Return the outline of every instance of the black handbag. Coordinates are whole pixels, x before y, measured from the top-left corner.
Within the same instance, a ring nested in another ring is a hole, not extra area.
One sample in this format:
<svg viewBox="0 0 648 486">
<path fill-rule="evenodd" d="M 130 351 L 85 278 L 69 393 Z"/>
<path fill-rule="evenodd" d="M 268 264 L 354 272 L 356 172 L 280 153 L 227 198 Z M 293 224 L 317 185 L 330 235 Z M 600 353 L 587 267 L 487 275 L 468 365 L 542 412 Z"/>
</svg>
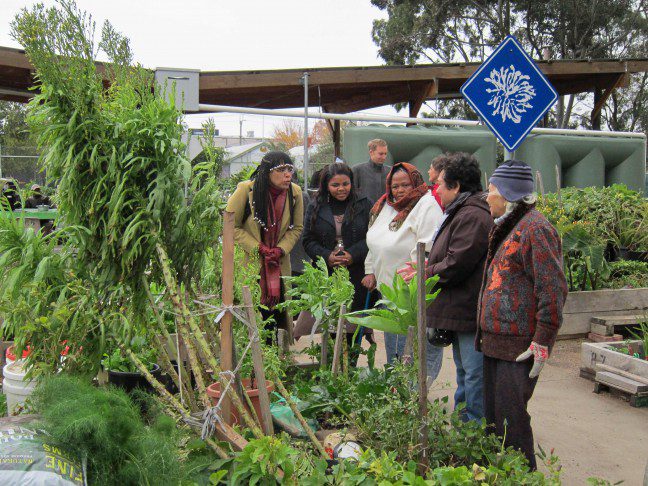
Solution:
<svg viewBox="0 0 648 486">
<path fill-rule="evenodd" d="M 449 346 L 452 342 L 454 337 L 454 332 L 450 330 L 431 328 L 427 328 L 426 333 L 428 342 L 433 345 L 439 347 L 445 347 Z"/>
</svg>

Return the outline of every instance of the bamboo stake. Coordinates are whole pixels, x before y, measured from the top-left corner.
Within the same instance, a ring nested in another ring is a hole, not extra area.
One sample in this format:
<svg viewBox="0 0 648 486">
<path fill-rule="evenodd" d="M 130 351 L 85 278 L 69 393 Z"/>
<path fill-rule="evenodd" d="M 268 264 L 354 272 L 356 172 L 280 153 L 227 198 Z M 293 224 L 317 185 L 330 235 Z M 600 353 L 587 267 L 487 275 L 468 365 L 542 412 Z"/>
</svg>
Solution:
<svg viewBox="0 0 648 486">
<path fill-rule="evenodd" d="M 235 229 L 234 220 L 234 213 L 225 211 L 223 215 L 222 254 L 222 300 L 223 306 L 229 306 L 233 305 L 234 260 L 234 233 Z M 232 348 L 233 344 L 232 323 L 233 317 L 230 312 L 226 312 L 220 322 L 221 337 L 220 358 L 220 366 L 222 370 L 233 370 Z M 224 411 L 227 423 L 230 424 L 230 412 L 232 404 L 229 398 L 226 396 L 222 403 L 222 410 Z"/>
<path fill-rule="evenodd" d="M 189 418 L 190 414 L 174 396 L 170 394 L 162 384 L 152 375 L 141 361 L 130 349 L 126 349 L 124 345 L 120 344 L 122 351 L 126 353 L 138 369 L 139 371 L 154 388 L 164 400 L 184 418 Z M 227 459 L 229 457 L 226 451 L 216 444 L 216 442 L 208 438 L 207 441 L 208 445 L 215 451 L 217 455 L 223 459 Z M 233 433 L 237 435 L 234 431 L 232 430 Z"/>
<path fill-rule="evenodd" d="M 419 441 L 421 446 L 421 450 L 419 462 L 419 472 L 423 476 L 427 470 L 428 464 L 427 450 L 428 446 L 427 405 L 427 368 L 426 353 L 427 349 L 426 342 L 426 288 L 425 284 L 426 280 L 425 261 L 425 243 L 419 242 L 417 245 L 417 273 L 416 277 L 418 281 L 417 290 L 417 302 L 418 306 L 417 313 L 418 335 L 418 360 L 419 368 L 418 372 L 419 390 L 419 416 L 422 422 L 419 432 Z"/>
<path fill-rule="evenodd" d="M 186 396 L 191 410 L 197 409 L 197 407 L 190 382 L 190 377 L 185 368 L 181 358 L 180 357 L 179 349 L 173 341 L 167 330 L 154 298 L 150 291 L 150 285 L 147 278 L 143 274 L 142 279 L 142 283 L 146 293 L 158 326 L 158 329 L 167 342 L 171 343 L 176 352 L 177 362 L 179 374 L 174 372 L 172 376 L 179 390 L 181 389 L 178 383 L 180 380 L 180 376 L 183 386 L 182 391 L 184 396 Z"/>
<path fill-rule="evenodd" d="M 179 320 L 179 328 L 182 332 L 185 340 L 189 339 L 188 331 L 185 327 L 186 324 L 193 334 L 193 338 L 207 360 L 210 366 L 221 384 L 222 390 L 226 390 L 227 382 L 220 374 L 221 370 L 208 345 L 201 330 L 196 324 L 184 302 L 180 298 L 176 290 L 176 283 L 168 263 L 168 257 L 164 248 L 158 244 L 156 248 L 167 286 L 167 289 L 172 300 L 174 307 L 182 317 Z M 230 389 L 230 396 L 234 404 L 243 420 L 257 438 L 262 438 L 264 433 L 257 427 L 246 408 L 244 406 L 237 394 Z M 186 344 L 189 357 L 192 368 L 196 366 L 194 373 L 203 403 L 210 403 L 209 399 L 206 395 L 204 384 L 203 382 L 201 391 L 198 380 L 198 376 L 201 371 L 192 341 L 187 341 Z M 202 376 L 200 380 L 202 383 Z"/>
<path fill-rule="evenodd" d="M 197 351 L 194 346 L 194 344 L 184 322 L 179 318 L 177 323 L 180 336 L 182 336 L 186 348 L 190 366 L 192 370 L 201 401 L 204 408 L 208 408 L 212 406 L 211 400 L 206 392 L 206 387 L 203 376 L 203 368 L 201 363 L 198 358 Z"/>
<path fill-rule="evenodd" d="M 260 345 L 256 319 L 256 314 L 253 305 L 252 295 L 248 286 L 243 286 L 242 290 L 243 302 L 247 308 L 248 324 L 248 334 L 251 341 L 251 348 L 253 364 L 257 382 L 262 422 L 261 424 L 266 435 L 273 435 L 274 433 L 271 411 L 270 410 L 270 401 L 266 385 L 266 380 L 263 359 L 262 350 Z"/>
<path fill-rule="evenodd" d="M 330 459 L 330 456 L 326 452 L 322 444 L 318 440 L 302 415 L 283 384 L 280 378 L 276 375 L 275 382 L 280 393 L 284 398 L 295 415 L 307 434 L 312 443 L 325 459 Z"/>
<path fill-rule="evenodd" d="M 342 304 L 340 308 L 340 313 L 337 326 L 336 333 L 336 337 L 334 347 L 334 353 L 333 358 L 332 371 L 333 375 L 338 375 L 340 368 L 340 362 L 342 350 L 342 344 L 345 337 L 345 320 L 344 316 L 346 313 L 346 305 Z"/>
</svg>

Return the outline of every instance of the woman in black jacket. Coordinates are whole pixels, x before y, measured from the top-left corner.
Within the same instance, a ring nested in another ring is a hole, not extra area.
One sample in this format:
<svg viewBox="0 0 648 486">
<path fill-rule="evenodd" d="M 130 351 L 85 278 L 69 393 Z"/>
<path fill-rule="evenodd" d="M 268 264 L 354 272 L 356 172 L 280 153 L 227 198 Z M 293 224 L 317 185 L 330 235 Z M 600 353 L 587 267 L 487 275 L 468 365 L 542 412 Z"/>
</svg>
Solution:
<svg viewBox="0 0 648 486">
<path fill-rule="evenodd" d="M 309 257 L 314 261 L 321 256 L 327 263 L 330 273 L 337 266 L 347 266 L 355 292 L 350 311 L 363 310 L 366 304 L 367 290 L 361 283 L 365 273 L 364 263 L 368 250 L 366 242 L 366 234 L 368 229 L 369 215 L 373 202 L 355 191 L 353 184 L 353 173 L 346 163 L 333 163 L 322 170 L 317 195 L 308 207 L 304 221 L 303 245 Z M 347 324 L 347 339 L 349 343 L 355 329 L 355 325 Z M 375 299 L 370 299 L 370 308 L 373 304 Z M 370 334 L 371 329 L 365 329 L 365 333 Z M 369 335 L 367 340 L 374 341 Z"/>
</svg>

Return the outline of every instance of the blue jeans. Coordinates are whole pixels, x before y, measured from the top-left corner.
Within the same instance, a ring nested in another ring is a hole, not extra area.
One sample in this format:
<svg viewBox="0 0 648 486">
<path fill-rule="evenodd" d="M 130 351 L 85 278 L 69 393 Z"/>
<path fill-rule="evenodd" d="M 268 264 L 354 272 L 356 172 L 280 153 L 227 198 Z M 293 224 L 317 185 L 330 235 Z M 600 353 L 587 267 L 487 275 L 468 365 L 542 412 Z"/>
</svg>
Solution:
<svg viewBox="0 0 648 486">
<path fill-rule="evenodd" d="M 452 344 L 453 352 L 453 356 L 456 367 L 456 373 L 457 389 L 455 393 L 455 407 L 460 403 L 466 404 L 462 417 L 465 421 L 472 420 L 480 420 L 484 417 L 483 394 L 483 354 L 475 349 L 475 332 L 456 332 Z"/>
<path fill-rule="evenodd" d="M 406 338 L 406 335 L 395 334 L 385 332 L 384 336 L 387 358 L 387 362 L 391 363 L 403 357 Z M 437 377 L 440 371 L 442 364 L 443 352 L 443 348 L 431 345 L 426 340 L 427 348 L 426 357 L 428 382 L 434 381 Z"/>
</svg>

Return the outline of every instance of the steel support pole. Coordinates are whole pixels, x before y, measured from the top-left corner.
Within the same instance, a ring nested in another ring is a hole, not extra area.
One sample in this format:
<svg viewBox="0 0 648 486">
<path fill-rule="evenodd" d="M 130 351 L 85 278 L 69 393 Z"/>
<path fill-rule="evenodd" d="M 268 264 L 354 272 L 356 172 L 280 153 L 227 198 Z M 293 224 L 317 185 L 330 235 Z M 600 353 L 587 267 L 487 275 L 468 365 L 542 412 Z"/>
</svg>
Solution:
<svg viewBox="0 0 648 486">
<path fill-rule="evenodd" d="M 309 104 L 308 97 L 308 80 L 309 76 L 308 72 L 304 72 L 302 80 L 303 80 L 304 90 L 304 148 L 303 165 L 304 187 L 304 191 L 307 191 L 308 187 L 308 168 L 309 164 L 308 143 L 308 108 Z"/>
</svg>

